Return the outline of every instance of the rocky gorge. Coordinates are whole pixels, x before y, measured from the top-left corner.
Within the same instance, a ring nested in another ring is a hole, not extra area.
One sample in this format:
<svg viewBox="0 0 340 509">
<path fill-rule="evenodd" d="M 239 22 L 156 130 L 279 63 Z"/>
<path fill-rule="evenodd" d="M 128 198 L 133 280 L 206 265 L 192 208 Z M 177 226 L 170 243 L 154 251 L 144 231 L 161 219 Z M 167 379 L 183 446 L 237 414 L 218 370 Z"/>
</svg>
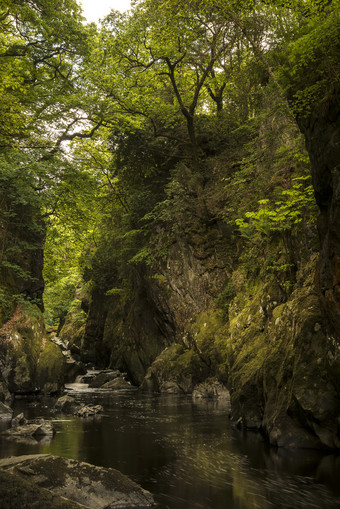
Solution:
<svg viewBox="0 0 340 509">
<path fill-rule="evenodd" d="M 106 289 L 95 288 L 86 304 L 88 315 L 80 331 L 71 314 L 61 330 L 61 337 L 72 345 L 78 362 L 63 355 L 61 348 L 46 336 L 40 309 L 19 306 L 2 328 L 2 401 L 10 401 L 11 395 L 38 392 L 53 394 L 60 392 L 65 382 L 74 380 L 82 371 L 80 360 L 127 372 L 129 380 L 146 391 L 192 394 L 202 384 L 221 384 L 230 391 L 232 407 L 231 419 L 239 426 L 259 430 L 272 445 L 291 447 L 312 447 L 339 448 L 339 341 L 337 335 L 337 156 L 339 148 L 338 103 L 334 99 L 324 114 L 315 113 L 302 126 L 311 158 L 313 182 L 317 202 L 320 208 L 319 223 L 320 253 L 305 243 L 298 245 L 292 236 L 296 250 L 291 256 L 296 268 L 291 277 L 291 289 L 287 293 L 276 273 L 269 277 L 260 269 L 251 279 L 247 279 L 245 264 L 235 259 L 235 253 L 242 248 L 238 239 L 219 222 L 207 221 L 200 213 L 190 221 L 187 232 L 176 233 L 172 238 L 168 254 L 146 270 L 140 266 L 132 276 L 132 292 L 123 308 L 119 296 L 106 296 Z M 270 257 L 280 244 L 274 243 L 265 256 Z M 213 215 L 212 205 L 207 200 L 207 214 Z M 159 238 L 167 232 L 160 230 Z M 224 300 L 215 300 L 223 294 Z M 161 274 L 156 280 L 154 273 Z"/>
<path fill-rule="evenodd" d="M 140 0 L 126 14 L 110 13 L 101 26 L 86 25 L 75 0 L 63 3 L 34 0 L 28 3 L 6 1 L 0 13 L 0 25 L 3 32 L 0 103 L 4 119 L 0 126 L 0 418 L 4 443 L 22 435 L 39 454 L 36 458 L 0 459 L 0 476 L 20 476 L 23 493 L 37 489 L 42 500 L 54 500 L 56 507 L 86 506 L 69 471 L 80 469 L 85 480 L 91 468 L 97 477 L 94 481 L 107 507 L 152 504 L 150 496 L 121 479 L 129 488 L 112 501 L 106 489 L 118 474 L 87 466 L 82 444 L 87 444 L 96 461 L 111 464 L 104 453 L 98 460 L 86 431 L 98 432 L 120 450 L 116 405 L 121 404 L 128 421 L 122 428 L 139 448 L 139 438 L 129 433 L 129 418 L 143 436 L 140 422 L 157 423 L 167 438 L 167 425 L 178 421 L 171 404 L 186 416 L 190 454 L 197 431 L 191 425 L 206 405 L 218 430 L 221 414 L 228 433 L 227 450 L 237 436 L 256 436 L 273 454 L 338 453 L 340 446 L 340 174 L 339 1 L 297 2 L 197 1 L 185 5 L 177 0 Z M 172 446 L 157 436 L 166 461 L 151 454 L 156 470 L 167 476 L 173 455 L 179 455 L 178 436 L 171 430 Z M 54 470 L 63 469 L 71 495 L 61 500 L 68 488 L 58 483 L 55 497 L 50 492 L 53 475 L 42 475 L 45 462 Z M 55 438 L 59 431 L 68 438 L 40 457 L 40 437 Z M 75 430 L 76 442 L 70 446 L 68 425 Z M 147 413 L 135 416 L 129 405 Z M 135 503 L 129 499 L 131 491 L 139 492 Z M 74 385 L 86 386 L 85 397 Z M 196 455 L 205 458 L 204 443 Z"/>
</svg>

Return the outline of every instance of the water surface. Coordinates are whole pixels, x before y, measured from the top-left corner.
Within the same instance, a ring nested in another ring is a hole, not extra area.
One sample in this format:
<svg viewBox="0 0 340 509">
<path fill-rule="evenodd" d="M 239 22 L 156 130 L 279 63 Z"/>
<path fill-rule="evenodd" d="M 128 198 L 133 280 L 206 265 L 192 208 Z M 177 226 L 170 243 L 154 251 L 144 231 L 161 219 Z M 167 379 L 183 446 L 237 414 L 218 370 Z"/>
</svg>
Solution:
<svg viewBox="0 0 340 509">
<path fill-rule="evenodd" d="M 0 456 L 40 453 L 50 453 L 120 470 L 154 494 L 159 509 L 267 509 L 271 508 L 340 509 L 340 456 L 308 450 L 296 451 L 268 448 L 259 435 L 252 433 L 243 433 L 231 428 L 228 421 L 229 405 L 222 401 L 194 401 L 189 397 L 172 395 L 150 396 L 133 392 L 129 393 L 116 393 L 106 390 L 88 390 L 83 386 L 72 386 L 71 394 L 84 401 L 103 404 L 105 411 L 102 417 L 84 419 L 66 416 L 53 415 L 48 404 L 30 407 L 25 410 L 27 418 L 46 417 L 52 419 L 57 432 L 53 440 L 27 441 L 18 442 L 4 437 L 0 438 Z M 20 410 L 23 402 L 18 402 L 16 412 Z"/>
</svg>

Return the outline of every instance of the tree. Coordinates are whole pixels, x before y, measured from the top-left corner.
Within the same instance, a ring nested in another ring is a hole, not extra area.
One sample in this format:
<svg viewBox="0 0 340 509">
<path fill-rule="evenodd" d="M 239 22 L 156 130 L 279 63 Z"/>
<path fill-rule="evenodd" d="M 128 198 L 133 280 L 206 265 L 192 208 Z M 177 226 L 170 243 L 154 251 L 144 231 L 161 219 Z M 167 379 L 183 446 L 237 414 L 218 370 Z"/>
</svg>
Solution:
<svg viewBox="0 0 340 509">
<path fill-rule="evenodd" d="M 78 80 L 81 59 L 87 49 L 88 31 L 82 26 L 79 6 L 72 0 L 65 0 L 61 9 L 60 2 L 42 0 L 16 1 L 0 0 L 0 108 L 1 112 L 0 133 L 0 201 L 1 205 L 0 220 L 1 269 L 0 280 L 9 305 L 6 312 L 10 314 L 12 301 L 20 294 L 40 300 L 43 286 L 41 279 L 42 259 L 42 247 L 45 235 L 45 227 L 43 219 L 53 212 L 60 197 L 58 189 L 63 181 L 70 180 L 72 172 L 67 160 L 60 149 L 61 141 L 74 135 L 68 131 L 74 129 L 78 120 L 81 105 Z M 9 316 L 3 313 L 2 320 Z"/>
<path fill-rule="evenodd" d="M 94 57 L 98 66 L 93 71 L 95 82 L 105 93 L 111 103 L 108 109 L 141 128 L 141 123 L 148 125 L 154 136 L 175 136 L 171 128 L 176 123 L 185 123 L 190 152 L 190 157 L 195 168 L 199 169 L 199 150 L 196 131 L 195 120 L 197 114 L 210 110 L 213 100 L 218 111 L 223 110 L 223 92 L 227 84 L 226 71 L 232 68 L 234 47 L 236 36 L 234 27 L 210 8 L 198 10 L 190 4 L 184 9 L 173 8 L 169 3 L 159 0 L 153 0 L 138 4 L 131 16 L 123 16 L 114 12 L 106 19 Z M 101 70 L 101 84 L 98 79 L 99 65 Z"/>
</svg>

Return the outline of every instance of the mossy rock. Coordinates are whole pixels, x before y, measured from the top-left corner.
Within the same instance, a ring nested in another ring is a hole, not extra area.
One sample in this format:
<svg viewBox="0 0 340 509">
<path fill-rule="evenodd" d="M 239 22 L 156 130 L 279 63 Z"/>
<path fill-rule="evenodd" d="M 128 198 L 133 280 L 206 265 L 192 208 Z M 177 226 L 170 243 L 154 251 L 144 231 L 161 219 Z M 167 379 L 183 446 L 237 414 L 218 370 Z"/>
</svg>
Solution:
<svg viewBox="0 0 340 509">
<path fill-rule="evenodd" d="M 193 322 L 188 325 L 187 330 L 188 336 L 194 348 L 199 354 L 200 358 L 210 367 L 210 376 L 216 376 L 226 383 L 227 377 L 227 343 L 226 339 L 228 335 L 228 324 L 221 310 L 209 310 L 198 315 Z"/>
<path fill-rule="evenodd" d="M 77 305 L 73 307 L 66 317 L 65 323 L 62 328 L 59 334 L 60 338 L 64 341 L 68 341 L 71 346 L 74 345 L 81 347 L 85 332 L 85 330 L 87 315 L 81 308 L 81 303 L 77 301 Z"/>
<path fill-rule="evenodd" d="M 69 501 L 62 497 L 54 494 L 47 490 L 29 482 L 29 480 L 13 473 L 0 470 L 0 492 L 1 506 L 5 509 L 29 508 L 34 509 L 46 509 L 47 507 L 50 509 L 79 509 L 79 504 Z"/>
<path fill-rule="evenodd" d="M 194 350 L 186 348 L 182 345 L 175 343 L 164 350 L 156 359 L 148 370 L 142 385 L 142 390 L 161 391 L 161 387 L 167 387 L 170 382 L 174 384 L 184 393 L 191 393 L 194 387 L 208 377 L 209 373 L 209 368 Z"/>
<path fill-rule="evenodd" d="M 17 480 L 17 486 L 12 492 L 12 496 L 15 501 L 16 493 L 24 503 L 16 505 L 9 505 L 8 507 L 30 507 L 34 508 L 47 507 L 64 509 L 74 507 L 89 507 L 101 509 L 112 507 L 119 507 L 123 509 L 128 509 L 132 507 L 152 507 L 154 503 L 152 495 L 120 472 L 112 468 L 104 468 L 75 460 L 44 454 L 38 454 L 29 456 L 20 456 L 0 460 L 0 480 L 6 480 L 11 488 Z M 8 489 L 1 484 L 0 492 L 8 501 Z M 36 491 L 36 502 L 28 503 L 32 499 L 31 495 L 32 491 Z"/>
<path fill-rule="evenodd" d="M 61 389 L 63 382 L 65 361 L 58 347 L 46 338 L 43 316 L 39 308 L 35 306 L 26 305 L 24 306 L 19 306 L 12 318 L 6 325 L 6 368 L 7 376 L 4 382 L 8 389 L 12 393 L 31 393 L 41 389 L 46 393 L 56 392 Z"/>
<path fill-rule="evenodd" d="M 318 298 L 311 275 L 315 266 L 315 258 L 311 265 L 306 265 L 306 277 L 299 276 L 302 286 L 297 286 L 284 304 L 268 299 L 268 283 L 263 283 L 255 295 L 245 302 L 242 310 L 231 318 L 230 329 L 231 333 L 228 342 L 229 382 L 231 390 L 232 415 L 234 420 L 242 422 L 245 426 L 262 429 L 267 435 L 273 445 L 292 447 L 321 447 L 340 448 L 338 423 L 340 418 L 340 402 L 332 374 L 339 362 L 337 350 L 327 332 Z"/>
<path fill-rule="evenodd" d="M 10 392 L 15 393 L 26 393 L 35 391 L 37 388 L 37 378 L 36 380 L 38 362 L 45 338 L 44 322 L 41 311 L 37 306 L 27 305 L 23 306 L 19 306 L 12 318 L 6 325 L 7 345 L 7 358 L 6 363 L 8 367 L 8 376 L 7 381 Z"/>
<path fill-rule="evenodd" d="M 37 382 L 43 393 L 58 393 L 63 387 L 65 374 L 66 364 L 65 358 L 58 346 L 49 340 L 46 340 L 46 344 L 39 358 L 37 369 Z"/>
</svg>

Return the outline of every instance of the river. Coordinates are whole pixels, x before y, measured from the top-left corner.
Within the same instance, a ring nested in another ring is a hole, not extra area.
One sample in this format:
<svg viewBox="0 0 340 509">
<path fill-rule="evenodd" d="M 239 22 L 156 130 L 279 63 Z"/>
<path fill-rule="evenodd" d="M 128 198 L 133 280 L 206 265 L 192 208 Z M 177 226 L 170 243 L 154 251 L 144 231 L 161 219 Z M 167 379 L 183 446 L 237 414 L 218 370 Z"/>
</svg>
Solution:
<svg viewBox="0 0 340 509">
<path fill-rule="evenodd" d="M 292 451 L 267 447 L 258 434 L 241 432 L 232 428 L 228 420 L 229 407 L 226 401 L 194 401 L 188 396 L 166 395 L 151 396 L 134 392 L 116 392 L 98 389 L 89 390 L 83 385 L 71 384 L 68 392 L 86 403 L 103 404 L 104 416 L 93 418 L 60 417 L 52 413 L 48 400 L 39 405 L 33 402 L 25 406 L 26 418 L 44 417 L 52 419 L 57 432 L 52 440 L 18 442 L 4 437 L 0 437 L 0 456 L 40 453 L 50 453 L 120 470 L 154 494 L 158 509 L 267 509 L 271 508 L 340 509 L 340 456 L 309 450 Z M 24 403 L 20 400 L 16 404 L 16 413 L 23 407 Z"/>
</svg>

